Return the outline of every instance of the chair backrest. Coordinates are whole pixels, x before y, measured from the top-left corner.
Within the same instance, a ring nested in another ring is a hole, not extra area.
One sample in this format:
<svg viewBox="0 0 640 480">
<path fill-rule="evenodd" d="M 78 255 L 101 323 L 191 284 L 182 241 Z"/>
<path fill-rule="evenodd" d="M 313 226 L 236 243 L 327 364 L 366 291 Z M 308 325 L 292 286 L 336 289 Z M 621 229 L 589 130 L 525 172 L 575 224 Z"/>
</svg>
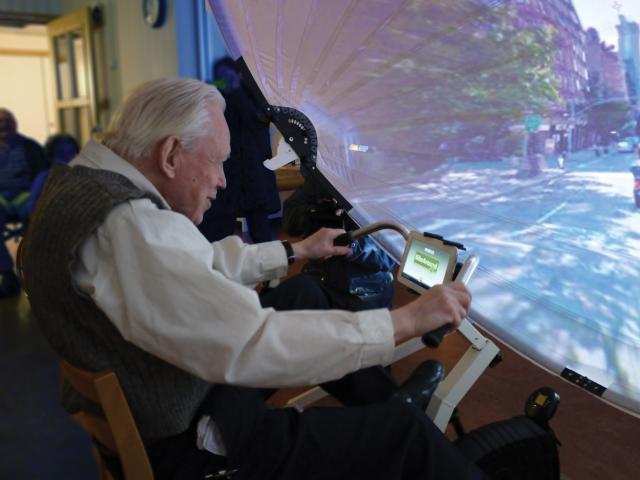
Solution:
<svg viewBox="0 0 640 480">
<path fill-rule="evenodd" d="M 89 412 L 81 411 L 71 416 L 96 440 L 119 458 L 125 478 L 139 480 L 153 480 L 153 473 L 141 437 L 136 426 L 132 415 L 115 373 L 111 370 L 106 370 L 94 373 L 73 366 L 62 359 L 60 367 L 62 381 L 68 383 L 83 397 L 98 404 L 103 410 L 105 417 L 99 416 Z"/>
<path fill-rule="evenodd" d="M 20 282 L 24 287 L 24 273 L 23 268 L 24 262 L 23 258 L 24 252 L 24 236 L 18 245 L 16 256 L 16 269 Z"/>
</svg>

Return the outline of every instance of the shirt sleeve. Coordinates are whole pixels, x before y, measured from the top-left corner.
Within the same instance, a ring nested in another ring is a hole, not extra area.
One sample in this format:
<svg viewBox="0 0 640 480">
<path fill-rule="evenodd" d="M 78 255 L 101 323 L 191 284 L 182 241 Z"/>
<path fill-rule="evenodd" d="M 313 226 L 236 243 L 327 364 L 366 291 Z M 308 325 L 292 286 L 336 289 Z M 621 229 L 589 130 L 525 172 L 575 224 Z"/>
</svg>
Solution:
<svg viewBox="0 0 640 480">
<path fill-rule="evenodd" d="M 314 384 L 338 378 L 357 369 L 391 362 L 394 348 L 392 323 L 389 311 L 385 309 L 361 312 L 331 311 L 295 311 L 279 312 L 261 307 L 257 292 L 243 285 L 279 273 L 286 264 L 286 256 L 279 242 L 248 246 L 233 238 L 225 239 L 211 246 L 185 216 L 177 213 L 158 209 L 148 200 L 136 200 L 120 206 L 110 213 L 103 225 L 82 245 L 74 276 L 80 290 L 90 296 L 126 339 L 146 351 L 208 381 L 258 387 L 277 387 Z"/>
<path fill-rule="evenodd" d="M 229 279 L 245 285 L 251 285 L 260 282 L 282 277 L 286 275 L 288 270 L 287 254 L 281 242 L 275 241 L 252 245 L 245 244 L 238 236 L 232 235 L 212 244 L 213 252 L 213 261 L 212 265 L 215 270 L 220 272 Z"/>
</svg>

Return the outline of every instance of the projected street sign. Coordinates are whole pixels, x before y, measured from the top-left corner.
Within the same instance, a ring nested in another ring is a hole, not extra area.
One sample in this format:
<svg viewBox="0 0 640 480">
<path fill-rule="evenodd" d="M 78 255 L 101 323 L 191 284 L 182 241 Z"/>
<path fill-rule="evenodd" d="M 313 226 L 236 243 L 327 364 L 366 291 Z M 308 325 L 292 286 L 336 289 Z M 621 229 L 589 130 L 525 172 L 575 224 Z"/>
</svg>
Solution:
<svg viewBox="0 0 640 480">
<path fill-rule="evenodd" d="M 543 122 L 542 117 L 538 114 L 528 114 L 525 119 L 525 127 L 528 133 L 535 133 L 540 126 Z"/>
</svg>

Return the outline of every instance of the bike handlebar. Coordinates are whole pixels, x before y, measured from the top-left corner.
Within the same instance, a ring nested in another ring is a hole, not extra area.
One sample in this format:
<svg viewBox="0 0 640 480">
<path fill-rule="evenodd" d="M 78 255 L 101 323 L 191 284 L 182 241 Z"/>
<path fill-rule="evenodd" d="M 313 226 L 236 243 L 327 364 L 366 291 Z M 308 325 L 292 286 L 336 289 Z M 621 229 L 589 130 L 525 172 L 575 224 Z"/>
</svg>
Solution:
<svg viewBox="0 0 640 480">
<path fill-rule="evenodd" d="M 392 221 L 379 221 L 356 230 L 346 232 L 334 239 L 334 245 L 339 246 L 348 246 L 356 240 L 362 237 L 380 230 L 387 229 L 393 230 L 401 234 L 406 241 L 410 234 L 410 230 L 403 225 Z M 469 255 L 456 276 L 454 281 L 460 281 L 466 285 L 475 271 L 479 262 L 479 258 L 475 255 Z M 427 346 L 433 348 L 437 348 L 441 343 L 444 337 L 450 331 L 450 324 L 446 324 L 432 331 L 425 334 L 421 337 L 423 343 Z"/>
</svg>

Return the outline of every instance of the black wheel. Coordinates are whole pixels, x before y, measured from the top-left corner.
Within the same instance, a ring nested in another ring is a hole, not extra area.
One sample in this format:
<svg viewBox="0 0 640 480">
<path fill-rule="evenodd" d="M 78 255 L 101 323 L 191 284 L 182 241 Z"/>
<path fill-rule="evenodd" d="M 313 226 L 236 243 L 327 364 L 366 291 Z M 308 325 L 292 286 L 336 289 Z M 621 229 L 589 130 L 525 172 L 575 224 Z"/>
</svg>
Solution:
<svg viewBox="0 0 640 480">
<path fill-rule="evenodd" d="M 487 425 L 473 431 L 458 439 L 455 443 L 465 456 L 478 465 L 492 480 L 556 480 L 560 479 L 559 461 L 556 440 L 552 432 L 545 430 L 528 417 L 521 416 Z"/>
</svg>

